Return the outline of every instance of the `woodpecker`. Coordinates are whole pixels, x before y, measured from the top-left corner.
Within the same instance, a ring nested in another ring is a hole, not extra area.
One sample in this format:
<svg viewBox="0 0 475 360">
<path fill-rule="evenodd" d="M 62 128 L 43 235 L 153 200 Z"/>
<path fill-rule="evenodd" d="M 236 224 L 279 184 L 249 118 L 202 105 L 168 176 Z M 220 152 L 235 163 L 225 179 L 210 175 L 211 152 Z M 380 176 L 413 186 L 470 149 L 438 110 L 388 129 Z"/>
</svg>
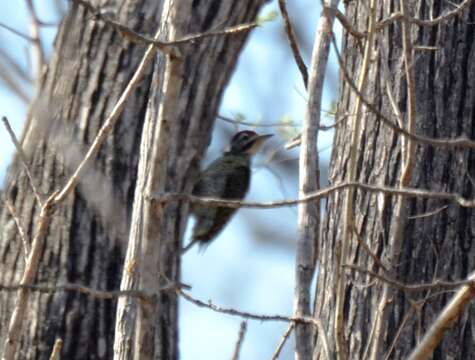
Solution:
<svg viewBox="0 0 475 360">
<path fill-rule="evenodd" d="M 192 190 L 192 195 L 196 196 L 217 198 L 231 200 L 242 200 L 248 191 L 250 184 L 251 172 L 250 168 L 251 162 L 251 158 L 262 146 L 265 141 L 272 136 L 271 134 L 259 135 L 253 131 L 246 130 L 236 133 L 231 140 L 229 150 L 210 164 L 210 165 L 201 172 Z M 197 220 L 192 232 L 192 237 L 191 242 L 181 251 L 184 253 L 196 243 L 200 244 L 200 248 L 205 248 L 213 240 L 229 221 L 237 209 L 225 207 L 208 207 L 196 204 L 191 206 L 191 212 Z"/>
</svg>

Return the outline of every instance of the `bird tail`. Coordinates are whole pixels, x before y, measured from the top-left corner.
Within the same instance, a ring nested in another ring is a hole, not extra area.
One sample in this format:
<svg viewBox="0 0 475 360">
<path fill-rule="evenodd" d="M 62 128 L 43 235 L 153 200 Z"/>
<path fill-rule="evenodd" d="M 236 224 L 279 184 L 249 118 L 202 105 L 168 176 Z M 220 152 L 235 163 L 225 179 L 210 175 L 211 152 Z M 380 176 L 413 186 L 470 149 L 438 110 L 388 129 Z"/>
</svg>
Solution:
<svg viewBox="0 0 475 360">
<path fill-rule="evenodd" d="M 214 222 L 212 217 L 204 217 L 204 216 L 197 220 L 192 231 L 192 238 L 190 242 L 182 249 L 181 254 L 185 253 L 192 247 L 197 243 L 200 245 L 200 250 L 204 250 L 204 249 L 208 243 L 208 235 L 210 231 L 213 227 Z"/>
</svg>

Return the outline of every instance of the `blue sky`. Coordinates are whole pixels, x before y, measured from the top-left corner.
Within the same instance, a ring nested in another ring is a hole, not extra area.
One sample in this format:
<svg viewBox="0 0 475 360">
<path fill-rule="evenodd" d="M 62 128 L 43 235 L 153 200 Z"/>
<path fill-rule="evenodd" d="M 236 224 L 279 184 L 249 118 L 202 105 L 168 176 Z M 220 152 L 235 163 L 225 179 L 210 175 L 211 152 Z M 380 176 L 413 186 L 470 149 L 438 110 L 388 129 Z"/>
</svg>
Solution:
<svg viewBox="0 0 475 360">
<path fill-rule="evenodd" d="M 183 282 L 192 285 L 192 295 L 205 301 L 212 300 L 215 304 L 257 313 L 291 315 L 294 285 L 294 246 L 297 235 L 297 208 L 268 209 L 242 209 L 203 254 L 194 249 L 187 253 L 183 261 Z M 274 21 L 267 23 L 253 32 L 239 60 L 238 66 L 225 93 L 220 111 L 222 115 L 232 117 L 239 113 L 244 115 L 247 122 L 276 123 L 286 116 L 299 124 L 305 114 L 306 92 L 282 31 L 282 22 L 279 15 Z M 180 346 L 183 359 L 216 359 L 231 358 L 241 319 L 212 312 L 181 301 L 180 318 Z M 251 191 L 247 199 L 254 201 L 268 201 L 297 196 L 297 171 L 295 166 L 284 169 L 277 163 L 283 159 L 266 160 L 273 148 L 281 147 L 285 140 L 278 129 L 267 128 L 256 131 L 277 133 L 264 154 L 255 159 Z M 242 359 L 269 359 L 288 324 L 250 321 L 242 350 Z M 306 63 L 309 64 L 311 47 L 320 10 L 315 1 L 303 0 L 289 4 L 290 17 L 298 23 L 306 45 L 303 53 Z M 0 115 L 8 117 L 19 136 L 28 106 L 0 83 Z M 0 22 L 27 33 L 27 17 L 23 1 L 5 3 L 0 14 Z M 0 42 L 25 70 L 29 68 L 27 56 L 28 43 L 0 27 Z M 214 159 L 226 146 L 228 139 L 223 137 L 224 130 L 234 131 L 233 125 L 217 120 L 215 133 L 204 163 Z M 14 150 L 4 129 L 0 127 L 0 183 L 3 187 L 4 176 Z M 335 61 L 331 56 L 329 74 L 324 94 L 324 108 L 329 108 L 336 98 L 337 74 Z M 329 158 L 332 133 L 320 137 L 321 158 L 325 161 Z M 57 20 L 46 3 L 37 1 L 43 8 L 38 8 L 40 17 L 48 22 Z M 48 55 L 51 51 L 55 28 L 49 28 L 42 34 Z M 297 161 L 298 149 L 284 154 L 286 161 Z M 292 345 L 288 343 L 280 359 L 291 358 Z M 263 14 L 278 10 L 275 0 L 263 10 Z M 322 118 L 324 122 L 331 123 L 331 119 Z M 27 88 L 29 95 L 33 90 Z"/>
</svg>

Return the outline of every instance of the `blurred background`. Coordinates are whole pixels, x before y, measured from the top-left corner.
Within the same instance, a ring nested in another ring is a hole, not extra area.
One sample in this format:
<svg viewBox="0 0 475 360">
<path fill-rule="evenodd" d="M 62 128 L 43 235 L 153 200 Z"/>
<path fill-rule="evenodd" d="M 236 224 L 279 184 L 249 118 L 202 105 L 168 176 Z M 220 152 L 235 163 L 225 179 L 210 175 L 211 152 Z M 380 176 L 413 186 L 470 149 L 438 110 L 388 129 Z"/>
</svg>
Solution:
<svg viewBox="0 0 475 360">
<path fill-rule="evenodd" d="M 256 125 L 244 126 L 217 119 L 212 140 L 203 167 L 225 150 L 232 135 L 238 130 L 251 129 L 261 133 L 276 134 L 254 161 L 252 186 L 247 201 L 269 201 L 298 197 L 298 163 L 299 147 L 288 151 L 282 146 L 297 134 L 305 114 L 307 94 L 289 48 L 277 2 L 273 1 L 262 10 L 262 16 L 276 15 L 274 19 L 253 31 L 245 48 L 240 57 L 237 68 L 225 93 L 220 110 L 220 115 Z M 295 245 L 297 237 L 297 207 L 273 209 L 241 209 L 226 228 L 203 254 L 195 247 L 183 257 L 183 282 L 192 285 L 191 295 L 204 301 L 212 300 L 213 304 L 255 313 L 291 315 L 294 286 Z M 30 102 L 34 96 L 34 75 L 28 41 L 8 30 L 5 25 L 24 34 L 29 34 L 29 17 L 25 0 L 3 3 L 0 15 L 0 117 L 6 115 L 19 138 Z M 182 300 L 180 311 L 180 347 L 182 359 L 227 359 L 231 357 L 237 338 L 241 319 L 203 309 Z M 270 359 L 288 323 L 250 321 L 241 352 L 241 359 Z M 296 33 L 304 60 L 309 66 L 316 27 L 320 12 L 320 2 L 308 0 L 288 2 L 288 11 Z M 41 27 L 41 36 L 47 60 L 50 56 L 57 27 L 67 9 L 67 2 L 62 0 L 35 1 L 36 12 L 45 25 Z M 336 59 L 331 55 L 325 83 L 323 109 L 332 110 L 337 97 L 338 71 Z M 0 189 L 4 188 L 5 175 L 15 149 L 5 129 L 0 127 Z M 326 183 L 326 170 L 331 151 L 333 131 L 320 132 L 319 149 L 322 168 L 322 184 Z M 293 339 L 286 344 L 280 359 L 293 359 Z M 334 122 L 333 115 L 323 112 L 322 123 L 328 126 Z M 340 37 L 340 28 L 336 26 L 336 35 Z M 189 241 L 189 230 L 184 241 Z"/>
</svg>

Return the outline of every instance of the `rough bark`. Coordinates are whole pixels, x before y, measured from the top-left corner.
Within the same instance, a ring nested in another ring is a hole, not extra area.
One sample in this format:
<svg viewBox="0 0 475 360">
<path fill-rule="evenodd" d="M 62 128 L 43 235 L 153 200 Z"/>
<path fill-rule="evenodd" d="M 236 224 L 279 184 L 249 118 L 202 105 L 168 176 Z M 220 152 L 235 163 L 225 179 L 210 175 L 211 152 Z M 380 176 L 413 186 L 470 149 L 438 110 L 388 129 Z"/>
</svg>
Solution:
<svg viewBox="0 0 475 360">
<path fill-rule="evenodd" d="M 406 224 L 403 230 L 401 252 L 396 251 L 396 258 L 388 259 L 394 245 L 389 240 L 395 227 L 395 198 L 356 191 L 354 209 L 356 233 L 352 240 L 346 262 L 377 271 L 382 271 L 365 249 L 358 244 L 356 235 L 386 264 L 397 264 L 392 270 L 398 280 L 412 283 L 429 282 L 436 278 L 451 280 L 463 279 L 475 269 L 475 211 L 445 201 L 414 199 L 407 199 L 405 203 Z M 426 136 L 450 138 L 463 135 L 475 139 L 475 89 L 470 85 L 475 73 L 474 28 L 469 24 L 475 13 L 475 6 L 471 5 L 460 17 L 454 17 L 436 26 L 428 27 L 411 26 L 412 42 L 417 45 L 436 46 L 438 51 L 415 51 L 414 58 L 416 97 L 415 131 Z M 405 294 L 394 288 L 390 292 L 387 316 L 381 338 L 381 347 L 376 353 L 377 358 L 383 358 L 400 330 L 391 358 L 405 358 L 450 298 L 450 293 L 423 292 L 415 294 Z M 459 148 L 448 150 L 426 145 L 417 145 L 415 162 L 410 186 L 439 191 L 456 192 L 470 198 L 474 196 L 475 155 L 473 151 Z M 397 186 L 401 168 L 401 137 L 390 130 L 371 113 L 364 112 L 357 164 L 357 178 L 360 182 Z M 401 24 L 396 22 L 377 35 L 375 47 L 387 55 L 382 57 L 379 52 L 370 66 L 365 94 L 384 114 L 391 116 L 392 110 L 386 93 L 385 62 L 389 69 L 389 82 L 397 104 L 406 121 L 407 95 L 402 46 Z M 345 336 L 351 358 L 367 358 L 367 343 L 373 340 L 372 325 L 375 320 L 382 284 L 376 281 L 372 286 L 359 286 L 374 280 L 357 272 L 347 273 L 350 280 L 346 286 L 344 310 Z M 344 200 L 343 194 L 336 194 L 329 198 L 323 228 L 322 246 L 319 257 L 320 267 L 316 298 L 316 312 L 331 333 L 334 323 L 335 289 L 336 260 L 334 249 L 342 234 L 342 211 Z M 468 308 L 434 353 L 434 359 L 468 359 L 475 350 L 473 329 L 475 318 L 474 311 Z M 350 132 L 349 124 L 337 128 L 329 173 L 330 185 L 344 180 L 347 172 Z M 454 8 L 443 2 L 415 0 L 408 2 L 409 15 L 426 19 L 438 16 Z M 361 47 L 351 35 L 345 34 L 343 44 L 345 63 L 355 83 L 362 59 Z M 359 31 L 366 31 L 368 14 L 366 2 L 350 1 L 347 7 L 347 16 Z M 356 96 L 342 79 L 339 106 L 339 114 L 353 110 Z M 378 19 L 387 18 L 398 2 L 384 1 L 378 4 Z M 409 218 L 445 207 L 447 208 L 425 217 Z M 321 343 L 317 341 L 317 351 L 322 359 Z M 413 304 L 420 301 L 418 308 Z"/>
<path fill-rule="evenodd" d="M 42 91 L 32 106 L 22 142 L 31 168 L 43 194 L 49 194 L 62 186 L 79 161 L 139 63 L 146 47 L 131 44 L 115 31 L 100 21 L 91 21 L 92 16 L 81 7 L 73 5 L 59 30 L 52 60 L 42 82 Z M 152 70 L 160 74 L 164 63 L 157 61 L 137 90 L 133 93 L 117 126 L 77 189 L 55 213 L 49 228 L 36 282 L 41 284 L 76 283 L 100 289 L 115 289 L 119 287 L 133 201 L 142 128 L 151 96 L 158 102 L 160 75 L 152 81 Z M 49 357 L 56 337 L 64 339 L 62 355 L 68 359 L 112 359 L 116 301 L 94 300 L 78 294 L 60 292 L 53 295 L 34 293 L 29 299 L 30 309 L 23 330 L 18 359 L 45 359 Z M 196 42 L 189 48 L 197 52 L 186 58 L 183 73 L 184 84 L 180 96 L 180 106 L 178 110 L 179 132 L 172 140 L 174 151 L 186 156 L 186 175 L 192 175 L 206 146 L 222 92 L 229 78 L 246 37 L 242 34 L 234 37 L 216 37 Z M 228 2 L 212 1 L 205 4 L 195 1 L 188 3 L 189 20 L 184 29 L 190 33 L 205 31 L 226 20 L 226 26 L 253 20 L 262 2 Z M 13 221 L 5 207 L 0 207 L 0 283 L 18 283 L 24 266 L 23 249 Z M 5 195 L 14 205 L 29 239 L 31 239 L 39 209 L 19 161 L 16 157 L 8 173 Z M 158 27 L 161 14 L 161 2 L 142 0 L 138 1 L 117 1 L 117 20 L 142 33 L 153 34 Z M 167 304 L 160 317 L 165 339 L 170 342 L 163 351 L 163 359 L 177 358 L 177 307 L 175 298 L 164 295 L 159 301 Z M 173 279 L 180 277 L 177 256 L 170 256 L 179 246 L 179 237 L 185 220 L 183 206 L 172 206 L 176 227 L 162 256 L 165 273 Z M 0 339 L 4 338 L 16 294 L 1 292 L 0 297 Z M 180 178 L 173 190 L 183 191 L 191 178 Z M 195 151 L 190 153 L 185 145 L 192 143 Z M 192 122 L 200 129 L 187 127 Z"/>
<path fill-rule="evenodd" d="M 126 264 L 134 264 L 134 271 L 124 270 L 121 288 L 126 289 L 138 288 L 155 291 L 170 280 L 180 281 L 180 268 L 181 240 L 186 222 L 187 205 L 180 203 L 161 204 L 155 207 L 147 197 L 151 195 L 157 196 L 166 192 L 190 193 L 199 160 L 206 146 L 214 116 L 224 87 L 235 64 L 246 35 L 241 34 L 230 37 L 221 36 L 179 48 L 179 58 L 170 55 L 164 62 L 166 67 L 158 67 L 155 74 L 161 85 L 153 90 L 142 141 L 139 169 L 139 184 L 137 188 Z M 143 358 L 178 359 L 178 313 L 176 293 L 163 292 L 155 304 L 142 304 L 137 299 L 125 298 L 120 300 L 118 312 L 117 337 L 115 343 L 115 359 Z M 190 33 L 202 32 L 222 23 L 229 26 L 253 21 L 264 1 L 219 2 L 202 4 L 190 1 L 174 1 L 165 3 L 163 11 L 167 23 L 163 33 L 169 33 L 169 41 Z"/>
</svg>

